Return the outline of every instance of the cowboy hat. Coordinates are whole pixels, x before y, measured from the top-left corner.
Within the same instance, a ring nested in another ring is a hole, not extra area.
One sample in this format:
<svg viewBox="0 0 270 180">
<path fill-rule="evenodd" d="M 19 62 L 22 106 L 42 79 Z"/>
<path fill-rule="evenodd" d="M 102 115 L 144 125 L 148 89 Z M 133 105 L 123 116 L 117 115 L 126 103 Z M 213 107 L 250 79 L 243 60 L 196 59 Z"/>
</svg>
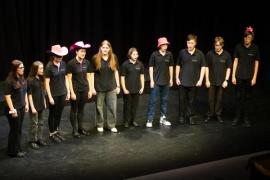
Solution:
<svg viewBox="0 0 270 180">
<path fill-rule="evenodd" d="M 67 47 L 63 46 L 61 48 L 61 46 L 57 44 L 58 45 L 55 45 L 51 46 L 51 50 L 48 51 L 48 53 L 50 53 L 54 54 L 58 56 L 64 56 L 68 54 L 68 50 Z"/>
<path fill-rule="evenodd" d="M 84 42 L 83 41 L 79 41 L 70 46 L 70 51 L 73 52 L 78 49 L 86 49 L 91 47 L 91 45 L 89 44 L 84 44 Z"/>
</svg>

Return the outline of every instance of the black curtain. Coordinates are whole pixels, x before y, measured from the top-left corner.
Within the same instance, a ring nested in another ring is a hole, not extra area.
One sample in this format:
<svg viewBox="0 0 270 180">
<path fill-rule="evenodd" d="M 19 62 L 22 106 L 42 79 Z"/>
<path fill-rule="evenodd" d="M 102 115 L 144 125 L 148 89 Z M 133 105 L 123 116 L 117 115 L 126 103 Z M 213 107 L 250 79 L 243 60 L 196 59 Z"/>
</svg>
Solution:
<svg viewBox="0 0 270 180">
<path fill-rule="evenodd" d="M 262 61 L 259 76 L 264 85 L 270 79 L 268 59 L 269 59 L 268 44 L 269 40 L 267 26 L 267 22 L 263 21 L 267 16 L 267 12 L 262 4 L 256 6 L 255 2 L 249 3 L 245 2 L 242 6 L 235 7 L 235 3 L 224 1 L 208 2 L 203 1 L 151 0 L 77 0 L 70 1 L 65 0 L 5 0 L 0 2 L 0 42 L 1 46 L 0 51 L 0 58 L 1 62 L 0 71 L 0 79 L 4 80 L 8 73 L 10 61 L 15 58 L 20 59 L 25 63 L 26 69 L 26 75 L 32 62 L 36 60 L 47 62 L 46 54 L 46 50 L 50 49 L 50 45 L 59 44 L 69 47 L 74 41 L 82 40 L 92 45 L 91 49 L 86 53 L 89 60 L 93 54 L 97 52 L 99 44 L 102 40 L 107 39 L 112 43 L 113 49 L 119 59 L 120 63 L 126 60 L 126 53 L 131 46 L 137 47 L 139 51 L 141 60 L 147 65 L 150 54 L 156 49 L 156 42 L 158 37 L 162 36 L 166 36 L 171 43 L 170 49 L 176 58 L 179 50 L 186 46 L 185 38 L 190 33 L 194 33 L 198 35 L 198 47 L 205 53 L 212 48 L 213 38 L 217 35 L 223 36 L 225 40 L 225 49 L 232 53 L 235 45 L 242 41 L 242 35 L 245 27 L 251 25 L 254 27 L 256 35 L 255 43 L 259 45 L 261 52 Z M 70 54 L 63 59 L 67 61 L 75 55 Z"/>
</svg>

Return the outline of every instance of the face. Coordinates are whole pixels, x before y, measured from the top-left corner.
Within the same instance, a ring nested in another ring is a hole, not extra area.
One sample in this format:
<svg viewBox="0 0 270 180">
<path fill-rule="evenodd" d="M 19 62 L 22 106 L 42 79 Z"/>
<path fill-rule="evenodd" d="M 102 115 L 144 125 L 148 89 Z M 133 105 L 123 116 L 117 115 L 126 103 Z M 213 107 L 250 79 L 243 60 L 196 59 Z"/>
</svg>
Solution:
<svg viewBox="0 0 270 180">
<path fill-rule="evenodd" d="M 136 60 L 135 61 L 138 59 L 139 55 L 137 51 L 133 51 L 130 56 L 132 60 Z"/>
<path fill-rule="evenodd" d="M 221 42 L 216 42 L 215 45 L 215 50 L 216 52 L 220 52 L 222 49 L 223 47 L 224 46 L 219 43 Z"/>
<path fill-rule="evenodd" d="M 246 35 L 248 36 L 244 37 L 244 44 L 246 45 L 250 45 L 253 39 L 253 36 L 251 35 Z"/>
<path fill-rule="evenodd" d="M 187 40 L 187 45 L 188 51 L 193 51 L 195 49 L 196 45 L 196 41 L 192 39 L 188 41 Z"/>
<path fill-rule="evenodd" d="M 63 57 L 61 56 L 54 56 L 54 61 L 58 62 L 59 64 L 61 62 Z"/>
<path fill-rule="evenodd" d="M 86 55 L 86 49 L 78 49 L 76 52 L 77 57 L 80 59 L 84 59 Z"/>
<path fill-rule="evenodd" d="M 109 51 L 110 51 L 110 47 L 106 44 L 103 44 L 100 48 L 102 54 L 104 55 L 108 55 Z"/>
<path fill-rule="evenodd" d="M 166 51 L 168 47 L 168 44 L 161 44 L 163 45 L 159 45 L 161 46 L 159 47 L 161 51 Z"/>
<path fill-rule="evenodd" d="M 17 74 L 21 76 L 24 74 L 24 65 L 22 64 L 20 64 L 17 69 Z"/>
<path fill-rule="evenodd" d="M 44 69 L 43 65 L 42 64 L 38 66 L 37 75 L 43 75 Z"/>
</svg>

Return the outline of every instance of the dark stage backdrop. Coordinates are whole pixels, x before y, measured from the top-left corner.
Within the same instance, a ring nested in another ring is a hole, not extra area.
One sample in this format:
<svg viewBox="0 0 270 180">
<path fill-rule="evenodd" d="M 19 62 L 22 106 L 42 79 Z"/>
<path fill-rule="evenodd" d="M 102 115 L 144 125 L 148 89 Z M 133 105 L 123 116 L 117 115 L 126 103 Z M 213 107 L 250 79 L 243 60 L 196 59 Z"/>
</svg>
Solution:
<svg viewBox="0 0 270 180">
<path fill-rule="evenodd" d="M 232 53 L 235 45 L 242 40 L 242 33 L 246 26 L 252 25 L 255 29 L 256 36 L 255 43 L 259 45 L 263 62 L 260 67 L 259 80 L 265 84 L 269 78 L 269 63 L 266 62 L 269 58 L 268 42 L 269 42 L 267 26 L 267 21 L 262 21 L 268 16 L 263 5 L 256 5 L 255 2 L 249 3 L 238 2 L 244 4 L 240 7 L 235 7 L 235 3 L 226 1 L 213 1 L 213 3 L 190 1 L 165 0 L 161 1 L 157 0 L 84 0 L 76 0 L 72 1 L 64 0 L 5 0 L 0 2 L 0 58 L 1 62 L 0 71 L 0 80 L 4 80 L 7 75 L 10 61 L 15 58 L 21 59 L 25 64 L 27 73 L 31 63 L 35 60 L 47 61 L 45 52 L 53 45 L 58 43 L 69 47 L 75 41 L 82 40 L 92 45 L 92 48 L 86 53 L 89 60 L 93 54 L 97 52 L 99 44 L 102 40 L 107 39 L 112 43 L 113 49 L 119 58 L 120 63 L 126 59 L 127 50 L 132 46 L 137 47 L 139 51 L 141 60 L 147 65 L 150 54 L 156 49 L 156 39 L 161 36 L 166 36 L 171 43 L 170 49 L 176 58 L 180 49 L 185 47 L 185 39 L 188 33 L 194 33 L 198 35 L 198 47 L 205 53 L 212 48 L 212 40 L 217 35 L 222 35 L 225 39 L 225 49 Z M 68 55 L 63 59 L 67 61 L 74 55 Z"/>
</svg>

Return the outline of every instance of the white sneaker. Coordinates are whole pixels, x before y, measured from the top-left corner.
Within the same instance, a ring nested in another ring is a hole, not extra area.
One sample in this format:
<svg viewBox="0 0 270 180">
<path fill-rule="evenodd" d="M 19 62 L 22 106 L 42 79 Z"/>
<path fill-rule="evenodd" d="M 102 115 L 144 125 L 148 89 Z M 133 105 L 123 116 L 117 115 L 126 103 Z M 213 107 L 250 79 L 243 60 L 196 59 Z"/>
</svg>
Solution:
<svg viewBox="0 0 270 180">
<path fill-rule="evenodd" d="M 151 128 L 152 126 L 152 122 L 148 121 L 147 120 L 146 127 Z"/>
<path fill-rule="evenodd" d="M 115 133 L 119 131 L 114 127 L 114 128 L 109 129 L 112 130 L 110 131 Z"/>
<path fill-rule="evenodd" d="M 163 117 L 160 117 L 160 124 L 162 124 L 166 126 L 171 126 L 171 123 L 168 121 L 167 121 L 165 116 L 161 116 Z"/>
<path fill-rule="evenodd" d="M 105 130 L 101 127 L 98 127 L 97 130 L 99 132 L 103 132 Z"/>
</svg>

